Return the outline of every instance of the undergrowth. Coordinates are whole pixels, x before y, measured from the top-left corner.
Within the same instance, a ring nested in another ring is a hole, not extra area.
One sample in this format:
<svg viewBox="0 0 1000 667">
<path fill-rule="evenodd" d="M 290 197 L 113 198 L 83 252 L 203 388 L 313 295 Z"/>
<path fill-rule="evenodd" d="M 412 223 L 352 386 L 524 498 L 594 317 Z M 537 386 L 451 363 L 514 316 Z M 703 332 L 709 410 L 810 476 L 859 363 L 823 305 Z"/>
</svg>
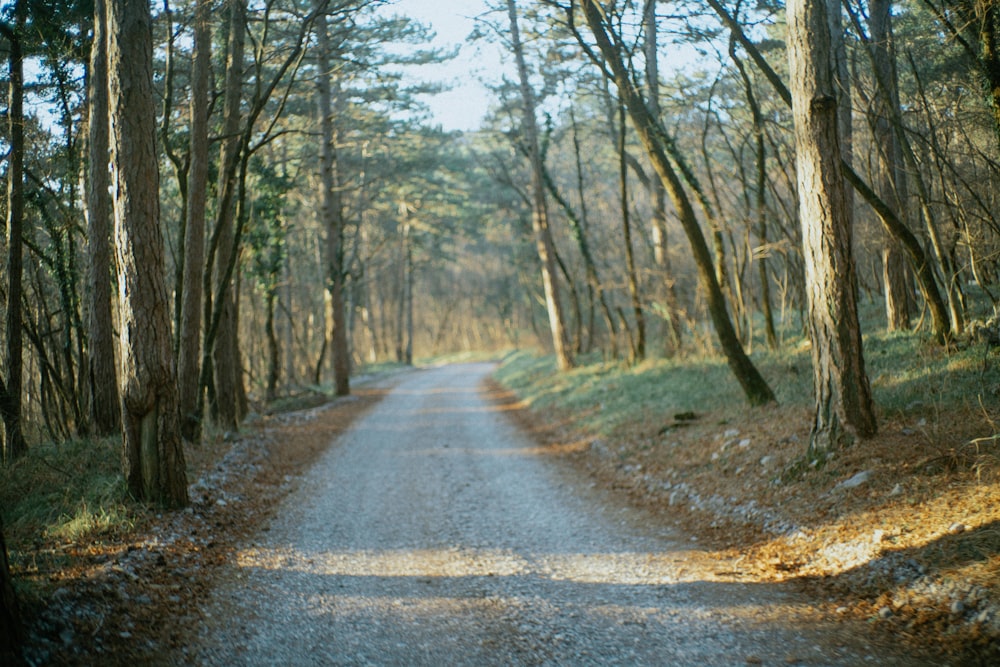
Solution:
<svg viewBox="0 0 1000 667">
<path fill-rule="evenodd" d="M 81 439 L 56 444 L 50 443 L 35 445 L 22 457 L 9 466 L 0 468 L 0 506 L 12 559 L 17 562 L 20 551 L 17 545 L 35 544 L 43 540 L 58 541 L 77 541 L 130 530 L 142 510 L 128 500 L 121 474 L 119 438 Z"/>
</svg>

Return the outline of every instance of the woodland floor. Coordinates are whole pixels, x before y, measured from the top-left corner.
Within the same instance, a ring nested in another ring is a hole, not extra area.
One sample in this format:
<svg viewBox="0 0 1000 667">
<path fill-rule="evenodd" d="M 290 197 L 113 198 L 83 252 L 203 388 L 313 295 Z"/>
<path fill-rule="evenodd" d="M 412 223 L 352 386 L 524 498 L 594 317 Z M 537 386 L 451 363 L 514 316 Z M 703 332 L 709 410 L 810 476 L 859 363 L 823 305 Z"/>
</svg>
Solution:
<svg viewBox="0 0 1000 667">
<path fill-rule="evenodd" d="M 995 441 L 971 442 L 972 407 L 967 414 L 934 415 L 931 425 L 882 422 L 880 436 L 848 449 L 819 470 L 803 469 L 789 453 L 804 448 L 809 418 L 800 409 L 774 408 L 735 414 L 667 415 L 603 441 L 575 431 L 572 415 L 521 409 L 513 395 L 494 387 L 494 395 L 531 435 L 560 452 L 562 460 L 686 530 L 701 547 L 727 563 L 737 556 L 738 568 L 729 574 L 742 582 L 796 581 L 824 601 L 829 615 L 865 619 L 898 635 L 900 640 L 945 651 L 951 664 L 999 664 L 997 603 L 1000 595 L 1000 459 Z M 317 396 L 315 408 L 259 417 L 234 438 L 223 438 L 188 451 L 193 506 L 183 512 L 141 515 L 132 531 L 77 543 L 48 539 L 35 542 L 30 562 L 15 563 L 15 576 L 23 582 L 25 611 L 34 632 L 28 658 L 35 664 L 150 664 L 188 641 L 197 604 L 213 586 L 215 574 L 242 542 L 266 524 L 274 508 L 333 439 L 385 393 L 377 383 L 356 388 L 354 396 L 327 403 Z M 946 456 L 928 444 L 943 438 L 959 444 Z M 857 486 L 843 485 L 860 473 L 867 473 Z"/>
</svg>

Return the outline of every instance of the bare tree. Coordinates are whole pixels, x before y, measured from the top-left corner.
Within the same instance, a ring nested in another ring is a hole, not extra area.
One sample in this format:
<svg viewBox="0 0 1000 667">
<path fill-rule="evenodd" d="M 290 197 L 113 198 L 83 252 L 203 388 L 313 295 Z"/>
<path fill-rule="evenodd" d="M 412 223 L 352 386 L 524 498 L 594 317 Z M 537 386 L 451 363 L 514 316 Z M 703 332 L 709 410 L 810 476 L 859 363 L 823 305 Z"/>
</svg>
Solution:
<svg viewBox="0 0 1000 667">
<path fill-rule="evenodd" d="M 175 363 L 172 350 L 169 302 L 166 288 L 164 249 L 160 228 L 159 189 L 152 63 L 151 8 L 146 0 L 111 0 L 108 5 L 108 53 L 115 230 L 118 266 L 123 450 L 123 466 L 127 488 L 135 497 L 171 506 L 182 506 L 188 502 L 185 463 L 180 434 Z"/>
<path fill-rule="evenodd" d="M 842 164 L 837 75 L 826 2 L 791 0 L 788 4 L 788 45 L 797 154 L 796 165 L 808 293 L 814 376 L 815 406 L 809 456 L 819 457 L 841 444 L 846 436 L 872 436 L 877 427 L 863 356 L 857 309 L 856 272 L 852 249 L 852 231 Z"/>
<path fill-rule="evenodd" d="M 606 65 L 626 105 L 633 124 L 676 211 L 689 242 L 702 286 L 705 290 L 710 315 L 729 366 L 751 404 L 760 405 L 775 401 L 774 393 L 743 349 L 728 312 L 726 302 L 716 274 L 712 256 L 689 198 L 680 179 L 668 158 L 670 140 L 659 120 L 652 115 L 641 93 L 632 79 L 623 57 L 621 45 L 613 31 L 602 4 L 594 0 L 581 0 L 586 21 L 595 39 L 601 55 L 593 54 L 592 60 Z M 570 25 L 574 25 L 574 16 L 569 12 Z"/>
<path fill-rule="evenodd" d="M 532 175 L 532 224 L 536 239 L 536 247 L 541 266 L 543 284 L 551 334 L 559 368 L 565 370 L 572 368 L 574 361 L 565 330 L 565 321 L 561 302 L 554 245 L 549 224 L 543 168 L 537 123 L 534 94 L 530 82 L 518 25 L 516 5 L 514 0 L 507 0 L 512 44 L 518 71 L 523 108 L 522 132 L 528 149 Z"/>
</svg>

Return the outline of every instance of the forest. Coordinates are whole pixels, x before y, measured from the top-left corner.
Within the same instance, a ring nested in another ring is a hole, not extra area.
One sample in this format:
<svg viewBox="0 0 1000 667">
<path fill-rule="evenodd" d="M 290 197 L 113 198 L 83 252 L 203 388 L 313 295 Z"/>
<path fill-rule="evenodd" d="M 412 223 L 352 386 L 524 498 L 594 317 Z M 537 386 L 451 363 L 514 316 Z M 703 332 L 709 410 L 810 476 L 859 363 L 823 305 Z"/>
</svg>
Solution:
<svg viewBox="0 0 1000 667">
<path fill-rule="evenodd" d="M 421 79 L 420 67 L 454 58 L 453 50 L 432 46 L 433 28 L 396 12 L 390 0 L 8 0 L 0 5 L 3 156 L 0 388 L 3 466 L 10 468 L 36 447 L 110 437 L 120 454 L 122 494 L 151 505 L 177 509 L 189 503 L 186 450 L 240 425 L 277 401 L 311 392 L 349 396 L 352 378 L 369 366 L 459 353 L 536 348 L 553 357 L 557 374 L 600 362 L 635 368 L 651 360 L 722 359 L 748 407 L 776 403 L 775 376 L 760 370 L 760 356 L 808 346 L 811 420 L 800 453 L 812 467 L 880 429 L 862 337 L 874 332 L 913 332 L 922 347 L 948 353 L 975 347 L 984 370 L 1000 337 L 1000 4 L 985 0 L 613 0 L 487 0 L 459 9 L 476 17 L 474 34 L 446 36 L 452 43 L 493 44 L 503 54 L 502 75 L 490 80 L 489 110 L 477 130 L 449 130 L 436 121 L 426 103 L 443 85 Z M 19 642 L 17 606 L 0 522 L 0 655 Z"/>
</svg>

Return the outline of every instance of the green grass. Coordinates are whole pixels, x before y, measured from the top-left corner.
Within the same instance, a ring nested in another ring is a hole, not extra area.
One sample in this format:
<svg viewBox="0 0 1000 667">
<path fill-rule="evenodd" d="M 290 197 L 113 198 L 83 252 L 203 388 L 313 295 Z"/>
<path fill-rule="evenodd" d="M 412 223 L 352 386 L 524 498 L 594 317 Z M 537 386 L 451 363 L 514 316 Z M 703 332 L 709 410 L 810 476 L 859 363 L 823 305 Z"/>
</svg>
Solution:
<svg viewBox="0 0 1000 667">
<path fill-rule="evenodd" d="M 0 510 L 3 514 L 5 532 L 15 560 L 20 545 L 32 544 L 41 539 L 71 541 L 96 538 L 101 535 L 129 530 L 133 526 L 140 508 L 128 500 L 120 470 L 119 437 L 99 440 L 77 440 L 56 444 L 42 444 L 31 447 L 26 455 L 9 466 L 0 468 Z"/>
<path fill-rule="evenodd" d="M 676 414 L 687 412 L 703 413 L 741 409 L 747 405 L 741 389 L 722 358 L 695 357 L 672 360 L 650 360 L 633 367 L 620 363 L 608 363 L 595 357 L 580 358 L 578 367 L 565 373 L 557 372 L 554 357 L 520 352 L 508 356 L 497 373 L 497 379 L 538 411 L 559 407 L 578 414 L 578 425 L 595 434 L 608 435 L 623 424 L 653 418 L 668 424 Z M 930 417 L 943 410 L 994 403 L 1000 390 L 1000 357 L 995 353 L 985 357 L 983 345 L 970 345 L 963 349 L 947 350 L 930 342 L 926 334 L 918 332 L 876 333 L 865 336 L 866 365 L 877 407 L 883 416 L 924 415 Z M 791 341 L 778 351 L 769 351 L 758 345 L 752 358 L 783 405 L 812 405 L 812 377 L 810 349 L 804 340 Z"/>
</svg>

